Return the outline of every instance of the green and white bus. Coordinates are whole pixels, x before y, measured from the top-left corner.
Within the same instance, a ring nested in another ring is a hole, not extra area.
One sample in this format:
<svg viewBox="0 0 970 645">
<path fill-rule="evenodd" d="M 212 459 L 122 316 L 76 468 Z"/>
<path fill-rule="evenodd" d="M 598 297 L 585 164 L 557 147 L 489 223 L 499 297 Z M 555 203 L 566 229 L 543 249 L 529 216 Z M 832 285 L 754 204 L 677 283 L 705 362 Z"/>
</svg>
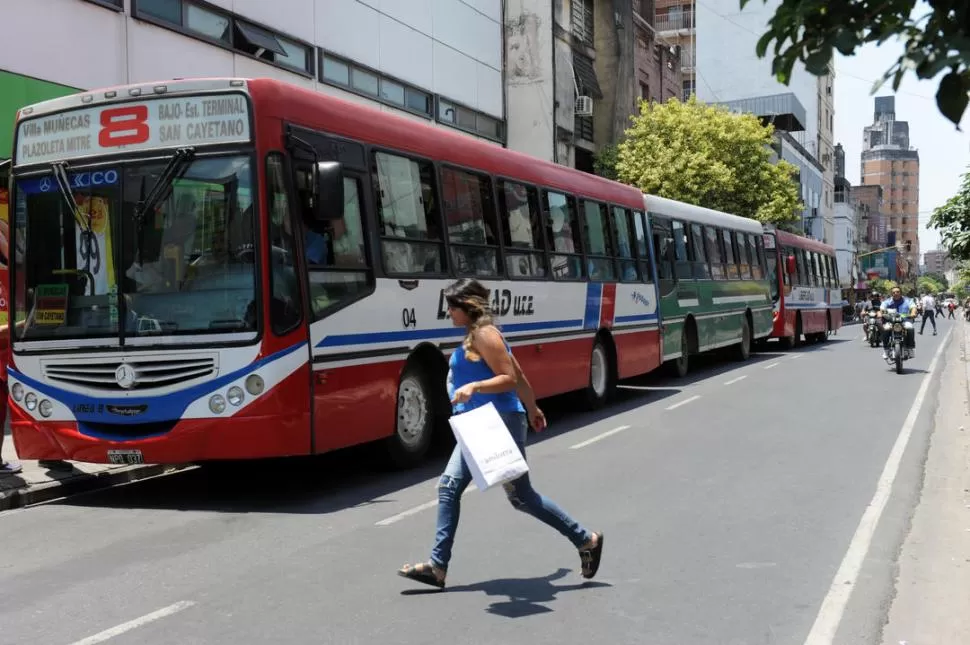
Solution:
<svg viewBox="0 0 970 645">
<path fill-rule="evenodd" d="M 767 276 L 762 224 L 758 221 L 651 195 L 644 195 L 645 207 L 648 212 L 657 271 L 662 329 L 662 358 L 679 377 L 688 374 L 690 356 L 733 345 L 738 359 L 747 360 L 754 342 L 767 338 L 772 330 L 772 304 Z"/>
</svg>

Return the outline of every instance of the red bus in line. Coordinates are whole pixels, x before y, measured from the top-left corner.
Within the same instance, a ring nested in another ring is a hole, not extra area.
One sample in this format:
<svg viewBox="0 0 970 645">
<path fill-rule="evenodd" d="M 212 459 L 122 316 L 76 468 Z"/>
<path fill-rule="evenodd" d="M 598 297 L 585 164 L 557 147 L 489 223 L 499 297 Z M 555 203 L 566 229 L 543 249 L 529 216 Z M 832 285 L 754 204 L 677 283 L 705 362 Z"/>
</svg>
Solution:
<svg viewBox="0 0 970 645">
<path fill-rule="evenodd" d="M 449 320 L 441 290 L 458 276 L 475 276 L 492 289 L 492 307 L 539 397 L 581 390 L 592 407 L 604 404 L 619 379 L 651 371 L 661 363 L 655 272 L 642 194 L 637 189 L 527 156 L 460 134 L 270 79 L 171 80 L 85 92 L 26 107 L 17 114 L 11 202 L 12 359 L 8 373 L 13 434 L 21 458 L 120 463 L 171 463 L 313 454 L 367 442 L 381 441 L 401 466 L 419 462 L 450 412 L 445 387 L 448 357 L 464 336 Z"/>
<path fill-rule="evenodd" d="M 821 242 L 766 226 L 764 236 L 764 244 L 768 257 L 769 275 L 774 305 L 772 338 L 778 338 L 787 348 L 793 348 L 804 339 L 809 342 L 825 341 L 830 333 L 839 329 L 842 324 L 841 290 L 834 248 Z"/>
</svg>

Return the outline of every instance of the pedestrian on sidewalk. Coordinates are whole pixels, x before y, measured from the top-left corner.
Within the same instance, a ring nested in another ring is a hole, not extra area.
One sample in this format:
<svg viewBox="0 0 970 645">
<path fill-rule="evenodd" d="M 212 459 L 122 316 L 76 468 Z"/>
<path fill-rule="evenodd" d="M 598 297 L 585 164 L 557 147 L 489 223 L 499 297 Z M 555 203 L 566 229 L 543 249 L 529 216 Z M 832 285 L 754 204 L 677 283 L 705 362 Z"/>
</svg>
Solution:
<svg viewBox="0 0 970 645">
<path fill-rule="evenodd" d="M 447 386 L 454 413 L 462 413 L 491 403 L 496 408 L 523 455 L 530 421 L 537 431 L 544 429 L 546 422 L 543 412 L 538 408 L 532 388 L 491 316 L 488 289 L 474 279 L 461 279 L 446 289 L 444 293 L 453 325 L 466 327 L 467 335 L 450 358 Z M 459 520 L 461 496 L 473 477 L 457 445 L 438 483 L 437 528 L 430 561 L 406 565 L 397 571 L 403 577 L 443 589 Z M 502 486 L 513 508 L 529 514 L 560 532 L 579 550 L 583 578 L 593 578 L 599 568 L 603 546 L 603 533 L 588 531 L 550 500 L 539 494 L 531 485 L 530 474 L 526 474 Z"/>
<path fill-rule="evenodd" d="M 933 328 L 933 335 L 937 335 L 937 328 L 935 320 L 935 314 L 936 304 L 935 299 L 931 294 L 927 293 L 923 296 L 922 303 L 922 322 L 919 333 L 922 335 L 928 318 L 931 323 Z"/>
</svg>

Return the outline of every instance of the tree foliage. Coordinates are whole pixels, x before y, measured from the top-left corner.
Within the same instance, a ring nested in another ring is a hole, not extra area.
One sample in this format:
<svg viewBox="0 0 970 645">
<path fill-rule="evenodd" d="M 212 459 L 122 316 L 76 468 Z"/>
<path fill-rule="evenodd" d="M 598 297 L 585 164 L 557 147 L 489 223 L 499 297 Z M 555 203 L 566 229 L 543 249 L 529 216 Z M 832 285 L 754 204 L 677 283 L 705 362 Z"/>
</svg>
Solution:
<svg viewBox="0 0 970 645">
<path fill-rule="evenodd" d="M 929 14 L 911 18 L 916 0 L 783 0 L 768 24 L 769 29 L 757 43 L 756 53 L 763 58 L 774 40 L 772 71 L 782 83 L 788 84 L 794 64 L 799 61 L 815 76 L 825 74 L 835 49 L 848 57 L 866 43 L 882 44 L 894 38 L 903 45 L 903 51 L 897 60 L 877 83 L 873 91 L 891 78 L 893 89 L 897 90 L 906 72 L 911 70 L 920 79 L 931 79 L 946 71 L 939 83 L 936 98 L 939 111 L 957 125 L 967 107 L 970 88 L 970 3 L 965 0 L 931 0 Z M 751 0 L 740 0 L 741 9 Z"/>
<path fill-rule="evenodd" d="M 935 228 L 940 231 L 942 245 L 948 252 L 952 258 L 958 261 L 970 260 L 970 172 L 965 172 L 958 192 L 942 205 L 934 210 L 927 225 L 928 228 Z"/>
<path fill-rule="evenodd" d="M 618 180 L 616 169 L 618 149 L 616 145 L 609 144 L 602 147 L 598 153 L 594 156 L 594 172 L 598 175 L 615 181 Z"/>
<path fill-rule="evenodd" d="M 686 104 L 671 98 L 666 104 L 642 102 L 640 111 L 617 148 L 615 171 L 619 180 L 637 187 L 644 192 L 767 222 L 779 223 L 796 219 L 802 208 L 797 185 L 794 180 L 795 167 L 786 161 L 771 162 L 772 127 L 763 125 L 755 116 L 731 114 L 726 108 L 706 105 L 692 97 Z"/>
<path fill-rule="evenodd" d="M 868 281 L 867 285 L 870 290 L 883 296 L 888 296 L 892 289 L 899 285 L 894 281 L 882 278 L 875 278 Z"/>
<path fill-rule="evenodd" d="M 935 296 L 936 295 L 946 291 L 946 285 L 942 282 L 936 279 L 935 276 L 927 275 L 917 277 L 916 284 L 918 293 L 922 294 L 929 293 Z"/>
<path fill-rule="evenodd" d="M 949 282 L 946 277 L 943 273 L 935 272 L 927 272 L 922 275 L 931 279 L 940 285 L 940 291 L 944 291 L 949 288 Z"/>
</svg>

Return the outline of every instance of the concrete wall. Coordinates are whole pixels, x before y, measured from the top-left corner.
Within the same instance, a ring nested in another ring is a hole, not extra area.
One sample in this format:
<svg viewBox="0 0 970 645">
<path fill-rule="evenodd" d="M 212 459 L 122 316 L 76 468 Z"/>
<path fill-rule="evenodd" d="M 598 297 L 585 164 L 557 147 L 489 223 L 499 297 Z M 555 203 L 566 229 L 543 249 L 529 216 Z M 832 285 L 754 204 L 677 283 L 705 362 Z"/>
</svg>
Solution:
<svg viewBox="0 0 970 645">
<path fill-rule="evenodd" d="M 502 0 L 209 0 L 215 5 L 289 38 L 331 52 L 432 95 L 438 95 L 472 110 L 502 121 L 505 117 L 503 58 Z M 124 0 L 122 12 L 83 0 L 4 0 L 4 36 L 0 41 L 0 69 L 70 87 L 88 89 L 137 82 L 196 76 L 252 76 L 273 77 L 389 111 L 415 116 L 392 105 L 321 82 L 319 74 L 301 74 L 151 22 L 133 17 L 133 0 Z M 0 114 L 0 128 L 10 129 L 12 114 Z"/>
<path fill-rule="evenodd" d="M 509 148 L 550 161 L 555 159 L 554 87 L 553 10 L 552 0 L 507 0 L 505 11 L 506 49 L 506 68 L 508 111 L 507 127 Z"/>
</svg>

